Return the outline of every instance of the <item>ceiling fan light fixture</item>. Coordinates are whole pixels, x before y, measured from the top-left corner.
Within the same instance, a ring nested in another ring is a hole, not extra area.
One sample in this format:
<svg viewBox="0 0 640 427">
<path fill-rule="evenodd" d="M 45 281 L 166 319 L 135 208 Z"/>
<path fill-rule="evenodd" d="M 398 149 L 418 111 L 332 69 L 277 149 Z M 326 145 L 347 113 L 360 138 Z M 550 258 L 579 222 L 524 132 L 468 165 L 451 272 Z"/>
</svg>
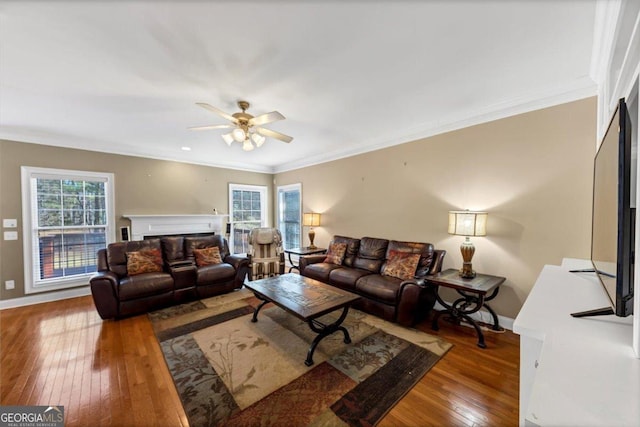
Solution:
<svg viewBox="0 0 640 427">
<path fill-rule="evenodd" d="M 246 140 L 246 135 L 244 130 L 240 128 L 237 128 L 232 131 L 232 133 L 233 139 L 237 142 L 242 142 Z"/>
<path fill-rule="evenodd" d="M 259 148 L 263 145 L 266 139 L 265 137 L 257 133 L 253 133 L 251 136 L 251 140 L 255 143 L 256 147 Z"/>
<path fill-rule="evenodd" d="M 238 107 L 243 111 L 229 114 L 217 108 L 205 103 L 196 103 L 197 105 L 214 113 L 231 122 L 230 124 L 200 126 L 188 128 L 192 130 L 229 129 L 228 133 L 221 135 L 226 144 L 231 147 L 234 142 L 241 143 L 243 151 L 251 151 L 262 146 L 266 141 L 267 137 L 274 138 L 287 143 L 291 142 L 293 138 L 285 134 L 262 127 L 263 125 L 286 119 L 283 115 L 276 111 L 273 111 L 256 116 L 254 116 L 246 112 L 250 105 L 247 101 L 238 101 Z"/>
<path fill-rule="evenodd" d="M 249 139 L 248 139 L 243 142 L 243 144 L 242 149 L 245 151 L 250 151 L 254 149 L 254 147 Z"/>
<path fill-rule="evenodd" d="M 222 135 L 222 138 L 228 146 L 232 146 L 231 145 L 234 141 L 234 139 L 231 132 Z"/>
</svg>

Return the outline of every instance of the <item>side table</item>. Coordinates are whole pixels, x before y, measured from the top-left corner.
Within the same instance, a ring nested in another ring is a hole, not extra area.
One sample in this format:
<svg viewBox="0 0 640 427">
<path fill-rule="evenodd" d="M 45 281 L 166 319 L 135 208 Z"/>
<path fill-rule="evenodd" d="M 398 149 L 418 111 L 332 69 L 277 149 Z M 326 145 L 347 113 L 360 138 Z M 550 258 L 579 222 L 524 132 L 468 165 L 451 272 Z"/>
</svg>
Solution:
<svg viewBox="0 0 640 427">
<path fill-rule="evenodd" d="M 453 289 L 463 297 L 449 304 L 440 297 L 439 292 L 436 293 L 436 299 L 445 309 L 436 313 L 432 321 L 432 330 L 438 330 L 438 320 L 442 314 L 447 313 L 458 325 L 462 319 L 472 325 L 476 331 L 478 338 L 478 347 L 486 348 L 484 336 L 480 328 L 470 315 L 478 311 L 482 308 L 486 308 L 493 318 L 492 330 L 499 331 L 504 330 L 500 327 L 497 313 L 486 303 L 496 297 L 502 283 L 507 279 L 503 277 L 481 274 L 477 274 L 474 278 L 468 279 L 460 278 L 458 269 L 448 269 L 425 279 L 430 284 Z"/>
<path fill-rule="evenodd" d="M 294 264 L 291 257 L 293 253 L 293 255 L 302 256 L 306 255 L 321 254 L 326 253 L 327 249 L 318 247 L 314 248 L 304 247 L 285 249 L 285 253 L 287 253 L 289 262 L 291 265 L 288 272 L 291 273 L 292 270 L 295 269 L 299 271 L 299 266 Z"/>
</svg>

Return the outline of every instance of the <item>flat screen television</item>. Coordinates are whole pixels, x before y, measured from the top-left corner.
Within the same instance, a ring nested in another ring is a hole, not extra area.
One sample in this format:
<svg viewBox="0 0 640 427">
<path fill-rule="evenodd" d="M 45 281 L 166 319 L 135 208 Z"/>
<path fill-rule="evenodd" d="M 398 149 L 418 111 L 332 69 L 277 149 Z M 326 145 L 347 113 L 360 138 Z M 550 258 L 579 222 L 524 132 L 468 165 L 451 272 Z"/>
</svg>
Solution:
<svg viewBox="0 0 640 427">
<path fill-rule="evenodd" d="M 610 306 L 571 314 L 575 317 L 616 314 L 616 316 L 624 317 L 633 314 L 634 274 L 635 220 L 635 206 L 631 205 L 636 186 L 632 179 L 632 167 L 636 167 L 632 158 L 632 142 L 631 121 L 624 99 L 621 99 L 608 127 L 594 160 L 592 221 L 591 258 L 593 268 L 610 301 Z"/>
</svg>

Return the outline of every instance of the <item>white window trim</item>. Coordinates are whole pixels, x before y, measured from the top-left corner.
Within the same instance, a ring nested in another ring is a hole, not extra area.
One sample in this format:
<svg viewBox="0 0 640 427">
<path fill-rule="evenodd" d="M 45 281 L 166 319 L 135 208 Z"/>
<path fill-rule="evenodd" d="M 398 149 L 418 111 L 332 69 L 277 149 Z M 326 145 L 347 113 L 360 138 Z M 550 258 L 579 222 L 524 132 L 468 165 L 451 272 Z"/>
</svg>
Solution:
<svg viewBox="0 0 640 427">
<path fill-rule="evenodd" d="M 285 192 L 293 190 L 297 190 L 300 194 L 299 219 L 300 217 L 300 238 L 298 243 L 298 247 L 302 247 L 303 232 L 302 219 L 302 185 L 303 184 L 299 183 L 278 186 L 276 192 L 276 202 L 277 206 L 276 221 L 276 226 L 279 230 L 281 213 L 280 198 L 280 191 Z M 285 237 L 283 232 L 283 239 Z"/>
<path fill-rule="evenodd" d="M 229 221 L 232 231 L 229 236 L 229 240 L 228 244 L 231 252 L 233 252 L 234 245 L 233 238 L 233 228 L 234 224 L 233 215 L 233 191 L 237 190 L 254 191 L 261 193 L 261 216 L 261 226 L 266 227 L 269 222 L 268 211 L 267 207 L 268 203 L 268 186 L 257 185 L 239 184 L 229 183 L 229 187 L 228 200 L 229 206 L 228 210 L 229 214 Z"/>
<path fill-rule="evenodd" d="M 94 274 L 91 273 L 53 280 L 49 284 L 35 286 L 34 271 L 36 261 L 33 256 L 34 242 L 34 223 L 36 208 L 33 204 L 33 196 L 31 192 L 31 180 L 34 175 L 45 175 L 49 174 L 57 179 L 61 176 L 82 179 L 97 178 L 106 180 L 106 189 L 105 199 L 107 214 L 106 238 L 107 244 L 115 242 L 114 176 L 114 174 L 94 172 L 58 169 L 21 166 L 21 184 L 22 206 L 24 275 L 25 294 L 37 293 L 88 285 L 88 279 Z"/>
</svg>

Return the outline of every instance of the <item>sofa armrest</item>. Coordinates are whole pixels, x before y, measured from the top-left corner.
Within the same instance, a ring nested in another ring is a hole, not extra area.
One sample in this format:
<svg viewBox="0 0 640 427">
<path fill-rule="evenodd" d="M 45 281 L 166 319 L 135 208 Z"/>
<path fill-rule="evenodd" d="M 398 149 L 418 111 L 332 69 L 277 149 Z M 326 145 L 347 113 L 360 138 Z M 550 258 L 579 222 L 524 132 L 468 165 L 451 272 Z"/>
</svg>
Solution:
<svg viewBox="0 0 640 427">
<path fill-rule="evenodd" d="M 326 258 L 326 254 L 316 254 L 314 255 L 310 255 L 300 256 L 299 259 L 299 270 L 301 273 L 304 271 L 305 267 L 312 264 L 319 263 L 323 262 Z"/>
<path fill-rule="evenodd" d="M 238 289 L 242 287 L 247 276 L 250 275 L 250 267 L 249 258 L 245 256 L 235 255 L 229 255 L 224 258 L 224 262 L 232 265 L 236 271 L 234 282 L 234 288 Z"/>
<path fill-rule="evenodd" d="M 244 266 L 248 267 L 249 265 L 249 258 L 245 256 L 237 255 L 229 255 L 224 258 L 224 262 L 230 264 L 237 270 Z"/>
<path fill-rule="evenodd" d="M 433 286 L 427 283 L 427 276 L 417 276 L 412 279 L 403 281 L 400 285 L 399 290 L 396 320 L 398 324 L 405 326 L 413 326 L 428 315 L 434 305 L 436 300 L 437 286 Z"/>
<path fill-rule="evenodd" d="M 118 307 L 119 303 L 118 296 L 118 289 L 119 281 L 116 275 L 110 271 L 100 271 L 90 279 L 90 287 L 95 306 L 99 314 L 102 319 L 110 319 L 118 317 Z"/>
</svg>

